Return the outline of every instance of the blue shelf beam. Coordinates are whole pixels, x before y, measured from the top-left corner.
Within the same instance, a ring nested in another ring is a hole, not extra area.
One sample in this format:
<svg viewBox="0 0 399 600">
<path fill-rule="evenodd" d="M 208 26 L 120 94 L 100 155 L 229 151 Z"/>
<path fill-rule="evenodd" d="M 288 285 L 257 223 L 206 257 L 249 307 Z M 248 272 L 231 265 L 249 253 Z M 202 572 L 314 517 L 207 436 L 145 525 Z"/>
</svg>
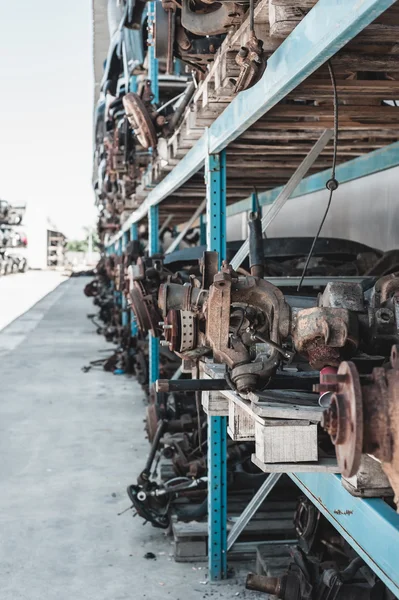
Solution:
<svg viewBox="0 0 399 600">
<path fill-rule="evenodd" d="M 216 581 L 226 578 L 227 572 L 227 417 L 208 416 L 208 564 L 210 581 Z M 226 256 L 226 152 L 222 150 L 221 154 L 209 154 L 205 166 L 205 177 L 207 193 L 206 209 L 207 219 L 207 250 L 218 252 L 220 263 Z"/>
<path fill-rule="evenodd" d="M 159 238 L 158 234 L 159 228 L 159 217 L 158 206 L 153 206 L 149 212 L 149 255 L 152 256 L 159 252 Z M 159 338 L 153 337 L 150 333 L 149 340 L 149 380 L 150 384 L 154 383 L 159 377 Z"/>
<path fill-rule="evenodd" d="M 393 593 L 398 598 L 399 594 L 399 514 L 381 499 L 376 498 L 364 499 L 353 496 L 341 486 L 341 476 L 323 473 L 289 473 L 291 478 L 364 560 Z"/>
</svg>

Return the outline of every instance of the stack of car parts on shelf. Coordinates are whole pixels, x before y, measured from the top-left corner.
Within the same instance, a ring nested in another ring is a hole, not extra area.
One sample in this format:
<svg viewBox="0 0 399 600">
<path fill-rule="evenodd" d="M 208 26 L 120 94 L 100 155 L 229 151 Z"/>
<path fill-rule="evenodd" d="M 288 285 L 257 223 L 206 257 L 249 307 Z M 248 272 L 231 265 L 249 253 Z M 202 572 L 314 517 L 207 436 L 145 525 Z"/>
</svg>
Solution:
<svg viewBox="0 0 399 600">
<path fill-rule="evenodd" d="M 28 267 L 27 254 L 27 237 L 21 226 L 24 213 L 26 207 L 11 206 L 6 200 L 0 200 L 0 275 L 4 275 L 26 271 Z"/>
<path fill-rule="evenodd" d="M 139 206 L 148 193 L 146 178 L 153 181 L 161 178 L 167 173 L 163 170 L 168 160 L 168 145 L 184 118 L 188 107 L 193 105 L 195 93 L 199 85 L 208 75 L 210 66 L 228 34 L 249 20 L 249 39 L 246 33 L 235 58 L 236 78 L 227 80 L 226 89 L 231 95 L 247 89 L 257 82 L 265 69 L 267 56 L 263 51 L 263 43 L 255 35 L 255 2 L 206 2 L 185 0 L 181 3 L 165 0 L 154 2 L 155 12 L 144 2 L 108 0 L 108 22 L 111 41 L 95 113 L 93 184 L 100 213 L 98 226 L 100 239 L 118 229 L 132 211 Z M 290 14 L 290 23 L 297 23 L 310 9 L 312 3 L 306 0 L 304 7 L 295 11 L 295 18 Z M 272 4 L 271 13 L 287 12 L 286 8 L 276 7 Z M 151 62 L 157 60 L 157 77 L 153 77 Z M 272 18 L 278 23 L 278 15 Z"/>
<path fill-rule="evenodd" d="M 397 344 L 398 252 L 383 253 L 360 244 L 338 240 L 318 239 L 302 290 L 298 291 L 289 279 L 300 274 L 312 240 L 267 240 L 250 244 L 250 257 L 235 271 L 226 260 L 220 268 L 217 254 L 198 247 L 165 255 L 146 256 L 138 242 L 130 242 L 121 256 L 105 256 L 97 267 L 97 278 L 84 288 L 99 309 L 99 332 L 118 345 L 110 368 L 135 374 L 148 394 L 147 431 L 151 445 L 149 457 L 136 482 L 128 487 L 128 495 L 137 514 L 157 527 L 174 529 L 178 561 L 182 559 L 177 523 L 196 520 L 203 541 L 207 507 L 207 422 L 201 404 L 201 390 L 223 390 L 245 399 L 254 394 L 281 393 L 289 405 L 291 392 L 318 400 L 322 427 L 317 427 L 317 442 L 326 457 L 336 458 L 346 486 L 352 493 L 392 496 L 390 485 L 398 495 L 398 477 L 396 415 Z M 292 527 L 285 527 L 273 538 L 277 548 L 284 547 L 286 572 L 267 566 L 267 550 L 258 550 L 263 567 L 248 578 L 247 586 L 285 598 L 387 598 L 384 587 L 310 503 L 300 498 L 295 523 L 299 542 L 287 551 L 287 538 L 293 538 Z M 229 441 L 227 453 L 229 502 L 232 506 L 238 495 L 243 507 L 267 476 L 252 463 L 256 444 L 251 440 Z M 147 333 L 162 339 L 160 380 L 149 390 Z M 293 514 L 299 491 L 284 478 L 268 500 L 288 499 Z M 132 337 L 131 323 L 122 326 L 122 295 L 135 316 L 138 333 Z M 375 489 L 369 471 L 381 464 L 386 475 L 384 488 Z M 218 363 L 219 379 L 201 379 L 207 368 Z M 240 244 L 228 243 L 227 258 L 233 257 Z M 368 475 L 368 487 L 354 480 Z M 180 366 L 180 379 L 172 378 Z"/>
<path fill-rule="evenodd" d="M 164 320 L 164 334 L 170 348 L 183 359 L 196 362 L 199 370 L 211 360 L 224 366 L 223 376 L 232 390 L 245 399 L 256 403 L 256 396 L 275 398 L 274 390 L 321 395 L 320 407 L 326 407 L 321 422 L 335 447 L 338 464 L 336 469 L 349 479 L 358 474 L 363 456 L 372 457 L 377 465 L 381 465 L 395 493 L 399 498 L 398 473 L 397 376 L 399 275 L 396 271 L 397 252 L 378 258 L 368 271 L 375 275 L 358 280 L 327 280 L 320 291 L 320 280 L 316 284 L 317 292 L 305 285 L 306 297 L 294 289 L 278 287 L 265 278 L 263 261 L 249 251 L 250 272 L 236 272 L 226 260 L 219 270 L 217 254 L 208 252 L 203 257 L 201 278 L 192 278 L 188 285 L 172 279 L 160 286 L 158 293 L 152 296 L 153 305 Z M 319 445 L 333 458 L 335 452 L 325 446 L 325 438 L 315 425 L 308 424 L 313 443 L 308 456 L 293 455 L 292 462 L 317 462 Z M 280 462 L 275 459 L 268 461 L 261 453 L 256 462 Z M 307 429 L 301 429 L 299 438 L 303 440 Z M 298 424 L 294 420 L 292 434 Z"/>
<path fill-rule="evenodd" d="M 306 497 L 300 497 L 294 519 L 295 530 L 298 540 L 297 545 L 288 546 L 284 544 L 271 548 L 259 546 L 257 553 L 256 572 L 248 575 L 246 585 L 247 589 L 266 593 L 282 600 L 350 600 L 393 599 L 394 597 L 372 571 Z"/>
</svg>

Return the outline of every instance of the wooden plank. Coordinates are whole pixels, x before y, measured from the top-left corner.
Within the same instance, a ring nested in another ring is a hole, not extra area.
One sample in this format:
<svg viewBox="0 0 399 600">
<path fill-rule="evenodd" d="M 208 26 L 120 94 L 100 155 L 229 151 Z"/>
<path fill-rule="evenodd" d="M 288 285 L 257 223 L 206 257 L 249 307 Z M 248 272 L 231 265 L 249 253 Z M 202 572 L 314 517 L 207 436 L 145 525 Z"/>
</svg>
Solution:
<svg viewBox="0 0 399 600">
<path fill-rule="evenodd" d="M 337 88 L 338 96 L 342 97 L 348 95 L 362 95 L 370 97 L 377 97 L 381 99 L 394 99 L 399 98 L 399 81 L 387 80 L 337 80 Z M 319 98 L 327 98 L 331 99 L 332 95 L 331 80 L 314 79 L 310 78 L 303 83 L 291 92 L 287 97 L 292 97 L 300 99 Z"/>
<path fill-rule="evenodd" d="M 285 395 L 278 391 L 270 391 L 259 393 L 251 393 L 247 396 L 251 402 L 251 411 L 259 417 L 265 418 L 286 419 L 302 419 L 316 422 L 320 422 L 323 411 L 322 407 L 318 406 L 314 401 L 306 403 L 310 394 L 300 394 L 293 392 L 284 393 Z M 301 400 L 302 397 L 306 401 Z"/>
<path fill-rule="evenodd" d="M 228 435 L 235 441 L 251 441 L 255 440 L 255 425 L 253 415 L 243 408 L 236 402 L 226 400 L 229 402 L 228 423 Z"/>
<path fill-rule="evenodd" d="M 252 454 L 251 459 L 253 463 L 266 473 L 278 472 L 283 473 L 298 472 L 296 473 L 315 472 L 320 472 L 339 473 L 340 471 L 336 461 L 336 459 L 325 458 L 321 458 L 316 462 L 288 463 L 265 463 L 254 454 Z"/>
</svg>

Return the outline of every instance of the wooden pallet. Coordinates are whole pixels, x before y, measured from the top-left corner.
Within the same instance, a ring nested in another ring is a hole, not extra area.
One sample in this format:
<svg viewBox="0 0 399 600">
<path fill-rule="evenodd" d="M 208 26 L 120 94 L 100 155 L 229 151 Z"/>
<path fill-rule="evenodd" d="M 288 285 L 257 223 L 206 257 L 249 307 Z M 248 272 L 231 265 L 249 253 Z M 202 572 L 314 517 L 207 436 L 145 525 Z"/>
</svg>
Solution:
<svg viewBox="0 0 399 600">
<path fill-rule="evenodd" d="M 295 507 L 295 502 L 266 502 L 250 521 L 241 535 L 239 541 L 255 540 L 260 541 L 275 539 L 291 539 L 295 537 L 293 518 Z M 172 525 L 172 531 L 174 543 L 174 555 L 176 562 L 190 562 L 205 561 L 207 557 L 208 525 L 206 520 L 202 521 L 181 522 L 174 518 Z M 240 509 L 236 514 L 229 514 L 227 524 L 227 531 L 229 532 L 245 507 L 243 503 Z M 238 560 L 242 558 L 239 552 L 233 552 L 231 557 Z"/>
</svg>

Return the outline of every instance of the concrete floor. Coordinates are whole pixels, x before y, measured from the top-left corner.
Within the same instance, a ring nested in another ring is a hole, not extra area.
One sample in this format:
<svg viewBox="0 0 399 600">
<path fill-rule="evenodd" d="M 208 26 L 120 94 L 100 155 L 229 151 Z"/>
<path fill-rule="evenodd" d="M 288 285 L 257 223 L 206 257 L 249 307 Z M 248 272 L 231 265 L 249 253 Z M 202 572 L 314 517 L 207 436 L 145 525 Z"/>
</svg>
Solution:
<svg viewBox="0 0 399 600">
<path fill-rule="evenodd" d="M 191 600 L 207 598 L 257 598 L 258 594 L 244 591 L 242 578 L 216 585 L 207 584 L 206 565 L 174 564 L 170 539 L 129 512 L 121 516 L 117 514 L 129 505 L 125 490 L 128 483 L 133 482 L 143 465 L 148 449 L 143 430 L 144 404 L 140 388 L 133 379 L 93 370 L 85 374 L 81 369 L 89 360 L 103 356 L 99 351 L 110 346 L 98 335 L 85 314 L 93 310 L 91 301 L 83 296 L 82 289 L 87 280 L 76 278 L 64 283 L 0 333 L 1 402 L 0 407 L 0 479 L 2 486 L 0 497 L 0 587 L 2 600 L 128 600 Z M 156 553 L 156 561 L 144 559 L 145 552 Z"/>
<path fill-rule="evenodd" d="M 55 289 L 60 283 L 66 279 L 61 273 L 54 271 L 27 271 L 29 272 L 9 275 L 0 278 L 0 330 L 26 311 L 47 294 Z"/>
</svg>

